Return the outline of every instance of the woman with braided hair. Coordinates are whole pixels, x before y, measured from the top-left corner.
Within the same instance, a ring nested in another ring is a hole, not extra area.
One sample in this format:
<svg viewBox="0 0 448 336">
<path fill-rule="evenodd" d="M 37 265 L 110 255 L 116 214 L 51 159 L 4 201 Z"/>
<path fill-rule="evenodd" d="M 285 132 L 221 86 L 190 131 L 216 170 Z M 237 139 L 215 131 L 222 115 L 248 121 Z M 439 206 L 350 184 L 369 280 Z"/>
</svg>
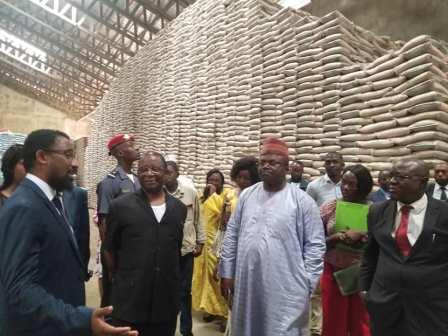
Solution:
<svg viewBox="0 0 448 336">
<path fill-rule="evenodd" d="M 23 163 L 23 145 L 19 144 L 15 144 L 8 148 L 5 152 L 2 158 L 1 170 L 3 175 L 4 180 L 2 185 L 0 187 L 0 207 L 2 207 L 7 198 L 9 198 L 18 186 L 25 176 L 26 172 Z"/>
</svg>

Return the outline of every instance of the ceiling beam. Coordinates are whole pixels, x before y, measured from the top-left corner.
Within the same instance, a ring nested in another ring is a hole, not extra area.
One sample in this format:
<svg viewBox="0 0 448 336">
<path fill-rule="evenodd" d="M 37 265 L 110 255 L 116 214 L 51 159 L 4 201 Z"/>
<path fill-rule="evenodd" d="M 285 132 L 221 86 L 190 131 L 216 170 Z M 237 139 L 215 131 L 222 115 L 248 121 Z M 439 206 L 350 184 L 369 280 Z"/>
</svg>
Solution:
<svg viewBox="0 0 448 336">
<path fill-rule="evenodd" d="M 41 27 L 40 31 L 26 23 L 23 23 L 16 19 L 11 17 L 11 15 L 6 15 L 0 14 L 0 25 L 3 27 L 7 26 L 2 22 L 7 21 L 15 25 L 14 29 L 9 29 L 9 32 L 19 37 L 28 42 L 40 47 L 42 49 L 43 41 L 53 46 L 55 46 L 60 50 L 62 50 L 87 63 L 92 67 L 97 69 L 113 77 L 115 76 L 115 70 L 109 68 L 105 66 L 97 61 L 93 61 L 90 57 L 85 55 L 74 49 L 63 44 L 60 40 L 52 38 Z M 29 34 L 28 38 L 24 37 L 23 33 L 19 35 L 16 33 L 21 30 L 16 28 L 19 27 Z M 29 41 L 30 36 L 34 38 Z"/>
<path fill-rule="evenodd" d="M 82 25 L 76 25 L 68 24 L 66 20 L 62 19 L 59 15 L 53 14 L 53 12 L 47 11 L 41 11 L 37 12 L 33 7 L 40 9 L 44 5 L 38 5 L 34 2 L 30 2 L 27 8 L 27 12 L 37 16 L 37 13 L 41 13 L 41 20 L 51 25 L 58 30 L 62 29 L 66 26 L 70 26 L 70 35 L 76 39 L 81 39 L 91 44 L 92 48 L 98 48 L 100 45 L 103 50 L 105 45 L 107 49 L 106 53 L 110 55 L 110 49 L 116 49 L 130 57 L 134 56 L 136 54 L 122 45 L 118 44 L 102 35 L 97 31 L 90 29 L 91 26 L 93 26 L 91 20 L 84 20 Z M 84 13 L 75 8 L 79 12 L 80 16 Z M 74 7 L 69 4 L 66 5 L 74 8 Z M 88 28 L 83 27 L 88 25 Z M 66 33 L 68 33 L 66 29 Z"/>
<path fill-rule="evenodd" d="M 68 67 L 71 69 L 72 73 L 76 73 L 80 75 L 80 77 L 85 77 L 85 82 L 89 85 L 95 86 L 97 89 L 101 89 L 105 86 L 107 86 L 111 78 L 106 78 L 104 73 L 99 72 L 95 72 L 89 69 L 84 65 L 77 59 L 77 63 L 70 59 L 65 53 L 55 52 L 53 48 L 50 48 L 48 44 L 38 39 L 33 41 L 37 41 L 40 49 L 47 53 L 48 61 L 52 65 L 61 69 Z M 4 30 L 21 38 L 28 41 L 32 42 L 32 36 L 26 35 L 22 32 L 20 27 L 12 26 L 13 25 L 7 26 L 3 25 L 0 19 L 0 25 Z M 88 76 L 91 80 L 87 79 Z"/>
<path fill-rule="evenodd" d="M 196 1 L 194 0 L 179 0 L 182 2 L 187 6 L 191 5 Z"/>
<path fill-rule="evenodd" d="M 58 1 L 62 4 L 59 8 L 64 16 L 63 6 L 70 5 L 78 11 L 80 26 L 72 25 L 64 20 L 31 1 L 25 0 L 0 0 L 0 27 L 15 36 L 37 47 L 46 53 L 46 58 L 36 55 L 11 41 L 0 41 L 0 45 L 9 42 L 5 54 L 0 54 L 0 81 L 62 111 L 68 111 L 72 115 L 83 116 L 93 110 L 122 65 L 159 30 L 159 21 L 164 26 L 195 0 L 48 0 Z M 21 60 L 37 65 L 36 70 L 23 64 Z M 49 70 L 48 74 L 42 73 L 38 69 Z M 83 21 L 82 15 L 88 18 Z M 42 5 L 47 6 L 43 0 Z"/>
<path fill-rule="evenodd" d="M 0 73 L 2 74 L 0 81 L 8 80 L 9 78 L 9 83 L 13 82 L 15 88 L 22 88 L 28 91 L 32 91 L 34 97 L 38 99 L 43 96 L 46 98 L 45 102 L 49 103 L 51 102 L 59 107 L 57 108 L 67 111 L 74 111 L 74 99 L 68 99 L 58 94 L 56 88 L 52 90 L 49 88 L 45 82 L 38 82 L 38 83 L 30 78 L 28 74 L 24 73 L 17 69 L 1 61 Z"/>
<path fill-rule="evenodd" d="M 178 9 L 179 8 L 179 13 L 176 9 L 176 15 L 178 15 L 181 11 L 179 7 L 179 1 L 180 0 L 170 0 L 165 4 L 164 8 L 160 9 L 165 13 L 168 13 L 169 10 L 175 3 Z M 164 19 L 160 17 L 157 17 L 152 20 L 151 25 L 154 26 L 157 19 L 160 19 L 161 21 L 161 25 L 162 29 L 163 29 L 165 25 L 165 21 Z M 185 7 L 189 6 L 187 5 L 189 4 L 185 4 Z M 169 19 L 168 21 L 170 21 Z"/>
<path fill-rule="evenodd" d="M 58 40 L 61 41 L 62 38 L 65 44 L 68 39 L 73 45 L 77 45 L 81 47 L 80 50 L 74 51 L 81 56 L 81 50 L 83 49 L 87 50 L 98 56 L 100 58 L 108 60 L 111 63 L 120 68 L 124 64 L 118 63 L 114 59 L 102 52 L 101 53 L 97 50 L 93 48 L 89 45 L 80 40 L 74 39 L 59 30 L 44 22 L 40 20 L 34 16 L 4 0 L 0 0 L 0 2 L 19 14 L 24 16 L 39 24 L 42 27 L 49 30 L 52 33 L 58 36 Z M 15 21 L 19 24 L 21 23 L 17 20 Z M 6 19 L 11 19 L 10 17 Z"/>
<path fill-rule="evenodd" d="M 4 41 L 0 39 L 0 45 L 3 44 L 7 46 L 11 50 L 15 51 L 20 57 L 24 56 L 32 59 L 37 62 L 43 63 L 46 67 L 51 69 L 60 74 L 61 77 L 66 78 L 74 82 L 88 90 L 94 92 L 86 92 L 93 96 L 99 96 L 103 94 L 105 90 L 102 90 L 93 86 L 92 83 L 87 83 L 74 76 L 65 69 L 61 68 L 57 62 L 49 62 L 41 59 L 34 55 L 29 53 L 25 50 L 18 48 L 9 42 L 8 41 Z"/>
<path fill-rule="evenodd" d="M 138 45 L 142 46 L 146 43 L 127 31 L 118 26 L 118 27 L 109 22 L 102 17 L 95 14 L 92 9 L 93 5 L 97 2 L 97 0 L 93 0 L 89 7 L 79 1 L 71 0 L 64 0 L 68 3 L 87 16 L 104 26 L 118 33 L 123 37 L 130 40 Z"/>
<path fill-rule="evenodd" d="M 149 31 L 155 34 L 159 31 L 149 24 L 149 22 L 145 22 L 138 17 L 134 17 L 130 15 L 129 10 L 129 6 L 125 6 L 128 8 L 124 9 L 123 9 L 116 5 L 116 3 L 110 0 L 99 0 L 99 1 L 115 11 L 120 14 L 128 20 L 132 21 L 134 25 L 137 25 L 144 29 Z M 129 0 L 125 0 L 127 4 L 129 4 Z"/>
<path fill-rule="evenodd" d="M 150 11 L 156 15 L 160 17 L 166 19 L 164 20 L 170 21 L 175 18 L 172 17 L 165 11 L 155 4 L 150 0 L 136 0 L 137 2 Z"/>
<path fill-rule="evenodd" d="M 40 87 L 45 89 L 59 97 L 61 100 L 72 101 L 74 96 L 78 97 L 83 101 L 91 103 L 95 103 L 96 101 L 94 95 L 93 97 L 86 93 L 79 92 L 76 88 L 67 86 L 67 84 L 55 79 L 48 75 L 36 71 L 30 68 L 24 69 L 22 65 L 0 58 L 0 64 L 2 68 L 6 67 L 8 71 L 12 71 L 16 73 L 23 79 L 27 80 L 31 84 L 36 84 Z"/>
</svg>

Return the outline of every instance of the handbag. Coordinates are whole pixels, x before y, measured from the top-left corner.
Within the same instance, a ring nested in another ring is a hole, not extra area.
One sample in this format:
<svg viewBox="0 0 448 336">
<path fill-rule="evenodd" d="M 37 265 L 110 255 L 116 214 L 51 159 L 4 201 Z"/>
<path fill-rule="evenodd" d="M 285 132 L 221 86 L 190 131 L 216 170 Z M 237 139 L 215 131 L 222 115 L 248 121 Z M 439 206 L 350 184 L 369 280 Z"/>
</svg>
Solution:
<svg viewBox="0 0 448 336">
<path fill-rule="evenodd" d="M 360 263 L 358 262 L 348 267 L 337 271 L 332 274 L 335 280 L 342 295 L 346 296 L 354 294 L 360 291 L 359 281 L 360 271 Z"/>
<path fill-rule="evenodd" d="M 231 201 L 226 198 L 224 202 L 221 214 L 220 221 L 216 235 L 215 239 L 212 244 L 211 246 L 211 250 L 214 255 L 219 259 L 221 256 L 221 251 L 224 239 L 226 229 L 228 221 L 229 221 L 231 213 L 231 206 L 230 202 Z"/>
</svg>

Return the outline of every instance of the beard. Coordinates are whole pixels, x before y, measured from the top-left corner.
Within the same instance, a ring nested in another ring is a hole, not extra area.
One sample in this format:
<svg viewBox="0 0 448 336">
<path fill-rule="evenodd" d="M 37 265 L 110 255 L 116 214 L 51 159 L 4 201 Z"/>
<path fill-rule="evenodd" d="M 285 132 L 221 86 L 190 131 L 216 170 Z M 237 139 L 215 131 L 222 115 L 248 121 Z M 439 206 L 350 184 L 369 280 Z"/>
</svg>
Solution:
<svg viewBox="0 0 448 336">
<path fill-rule="evenodd" d="M 163 186 L 162 184 L 155 186 L 150 186 L 152 187 L 146 186 L 142 184 L 143 185 L 141 185 L 145 192 L 149 194 L 156 194 L 161 192 L 163 188 Z"/>
<path fill-rule="evenodd" d="M 266 185 L 272 187 L 280 187 L 285 181 L 285 175 L 281 175 L 265 174 L 262 171 L 261 173 L 261 181 Z"/>
<path fill-rule="evenodd" d="M 71 179 L 69 174 L 65 174 L 67 175 L 61 177 L 57 176 L 49 176 L 48 183 L 50 187 L 51 187 L 58 192 L 66 191 L 69 190 L 73 189 L 73 183 Z"/>
</svg>

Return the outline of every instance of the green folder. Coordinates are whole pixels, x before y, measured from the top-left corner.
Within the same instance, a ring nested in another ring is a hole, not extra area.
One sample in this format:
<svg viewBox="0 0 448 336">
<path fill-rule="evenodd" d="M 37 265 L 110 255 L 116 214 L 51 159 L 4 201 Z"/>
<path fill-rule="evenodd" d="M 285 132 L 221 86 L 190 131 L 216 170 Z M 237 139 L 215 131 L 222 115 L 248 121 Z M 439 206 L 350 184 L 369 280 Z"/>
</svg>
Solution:
<svg viewBox="0 0 448 336">
<path fill-rule="evenodd" d="M 367 216 L 369 208 L 369 205 L 363 204 L 353 203 L 341 201 L 337 201 L 336 208 L 336 213 L 335 226 L 334 228 L 336 232 L 343 231 L 350 229 L 359 231 L 363 232 L 367 232 Z"/>
<path fill-rule="evenodd" d="M 354 294 L 359 292 L 360 288 L 359 284 L 360 268 L 360 263 L 356 263 L 351 266 L 333 273 L 334 278 L 337 284 L 342 295 L 346 296 Z"/>
</svg>

